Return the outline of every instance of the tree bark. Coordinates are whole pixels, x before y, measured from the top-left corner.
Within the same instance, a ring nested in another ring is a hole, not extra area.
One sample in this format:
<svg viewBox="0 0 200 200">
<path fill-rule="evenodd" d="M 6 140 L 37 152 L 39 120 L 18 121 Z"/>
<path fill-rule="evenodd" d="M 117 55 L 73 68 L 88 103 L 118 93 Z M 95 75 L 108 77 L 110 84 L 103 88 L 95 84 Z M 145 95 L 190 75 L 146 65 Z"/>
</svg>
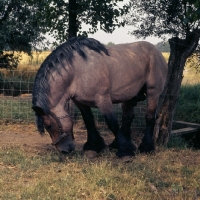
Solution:
<svg viewBox="0 0 200 200">
<path fill-rule="evenodd" d="M 77 26 L 77 4 L 76 0 L 69 0 L 69 23 L 68 34 L 68 38 L 75 37 L 77 36 L 78 29 Z"/>
<path fill-rule="evenodd" d="M 171 135 L 172 124 L 173 120 L 174 113 L 180 90 L 180 88 L 183 76 L 183 72 L 185 64 L 187 59 L 194 51 L 197 47 L 200 35 L 200 30 L 195 32 L 188 32 L 186 39 L 181 39 L 177 37 L 172 38 L 169 40 L 170 46 L 171 51 L 168 63 L 168 72 L 167 81 L 163 92 L 160 98 L 159 104 L 157 112 L 158 118 L 157 116 L 156 124 L 154 130 L 154 139 L 156 146 L 166 146 Z"/>
</svg>

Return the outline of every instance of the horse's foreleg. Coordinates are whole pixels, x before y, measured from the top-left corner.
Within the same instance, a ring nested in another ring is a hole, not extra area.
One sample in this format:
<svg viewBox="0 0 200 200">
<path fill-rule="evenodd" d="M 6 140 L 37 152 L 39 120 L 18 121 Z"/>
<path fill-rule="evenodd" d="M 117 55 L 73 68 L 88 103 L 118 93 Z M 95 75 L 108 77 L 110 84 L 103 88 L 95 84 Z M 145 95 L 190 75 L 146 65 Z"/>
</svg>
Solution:
<svg viewBox="0 0 200 200">
<path fill-rule="evenodd" d="M 132 114 L 129 114 L 132 112 L 124 112 L 123 117 L 123 123 L 121 128 L 119 130 L 119 125 L 113 110 L 112 102 L 108 99 L 107 101 L 102 101 L 103 103 L 100 102 L 98 106 L 99 109 L 102 113 L 104 117 L 109 129 L 112 131 L 115 136 L 115 138 L 113 142 L 111 143 L 110 147 L 118 149 L 117 153 L 116 153 L 118 157 L 130 156 L 134 155 L 135 147 L 131 142 L 130 131 L 130 127 L 132 120 Z M 124 107 L 125 109 L 125 104 Z"/>
<path fill-rule="evenodd" d="M 146 121 L 146 129 L 145 134 L 139 147 L 138 148 L 139 151 L 142 152 L 147 152 L 145 153 L 151 152 L 155 150 L 155 144 L 154 146 L 153 136 L 154 128 L 156 120 L 156 110 L 158 102 L 158 98 L 148 98 L 147 112 L 145 117 Z"/>
<path fill-rule="evenodd" d="M 124 102 L 121 105 L 123 113 L 122 116 L 122 124 L 121 129 L 126 137 L 127 137 L 131 139 L 131 126 L 134 116 L 134 111 L 133 107 L 132 100 Z"/>
<path fill-rule="evenodd" d="M 106 147 L 105 143 L 103 139 L 100 135 L 100 134 L 95 125 L 94 117 L 93 115 L 90 107 L 77 103 L 76 104 L 77 106 L 80 110 L 87 130 L 87 142 L 84 144 L 83 149 L 85 151 L 90 150 L 94 151 L 98 153 Z"/>
</svg>

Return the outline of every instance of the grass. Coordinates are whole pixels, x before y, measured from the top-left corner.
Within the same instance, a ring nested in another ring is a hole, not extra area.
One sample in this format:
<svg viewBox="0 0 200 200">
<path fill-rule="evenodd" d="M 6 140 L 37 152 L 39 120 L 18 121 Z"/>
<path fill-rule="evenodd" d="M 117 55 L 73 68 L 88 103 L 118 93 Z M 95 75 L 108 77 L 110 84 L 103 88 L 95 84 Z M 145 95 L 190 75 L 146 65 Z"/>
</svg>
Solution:
<svg viewBox="0 0 200 200">
<path fill-rule="evenodd" d="M 10 121 L 15 122 L 13 121 L 21 122 L 23 121 L 30 122 L 35 120 L 35 117 L 33 112 L 31 108 L 32 104 L 31 100 L 27 98 L 23 98 L 3 97 L 1 98 L 0 99 L 0 119 L 5 121 L 8 122 Z"/>
<path fill-rule="evenodd" d="M 64 199 L 68 200 L 73 199 L 105 199 L 107 200 L 122 199 L 126 200 L 131 199 L 197 199 L 200 197 L 200 168 L 198 167 L 200 163 L 199 151 L 193 151 L 190 149 L 168 149 L 158 152 L 154 155 L 136 155 L 130 163 L 123 163 L 120 159 L 116 159 L 112 153 L 105 152 L 102 157 L 95 160 L 88 160 L 82 156 L 79 152 L 70 155 L 64 162 L 60 162 L 59 156 L 56 152 L 51 152 L 41 155 L 34 155 L 17 146 L 2 146 L 0 150 L 0 199 Z"/>
<path fill-rule="evenodd" d="M 191 85 L 185 84 L 187 85 L 182 85 L 180 92 L 179 98 L 177 104 L 175 115 L 175 120 L 179 120 L 196 123 L 200 123 L 200 117 L 199 119 L 200 113 L 200 83 L 198 84 Z"/>
</svg>

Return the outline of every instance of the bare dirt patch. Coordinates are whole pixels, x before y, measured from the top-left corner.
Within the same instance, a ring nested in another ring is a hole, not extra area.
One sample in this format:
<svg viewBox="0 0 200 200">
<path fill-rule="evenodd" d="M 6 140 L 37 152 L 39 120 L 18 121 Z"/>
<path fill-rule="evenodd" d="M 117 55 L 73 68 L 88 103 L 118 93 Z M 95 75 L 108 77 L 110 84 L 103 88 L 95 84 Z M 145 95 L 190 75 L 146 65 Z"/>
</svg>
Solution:
<svg viewBox="0 0 200 200">
<path fill-rule="evenodd" d="M 39 134 L 36 128 L 35 124 L 1 124 L 0 127 L 0 146 L 8 146 L 12 145 L 19 146 L 28 151 L 38 153 L 49 151 L 56 151 L 55 147 L 51 145 L 51 139 L 47 132 L 42 136 Z M 77 125 L 75 126 L 74 127 L 74 131 L 76 150 L 81 151 L 84 143 L 86 142 L 86 131 L 83 125 Z M 113 138 L 114 138 L 112 134 L 106 131 L 101 131 L 101 135 L 104 137 L 106 144 L 108 144 L 112 142 Z"/>
<path fill-rule="evenodd" d="M 1 125 L 0 128 L 0 146 L 4 146 L 2 145 L 8 146 L 13 145 L 22 147 L 27 150 L 31 151 L 36 152 L 44 150 L 53 150 L 54 148 L 51 144 L 51 140 L 49 136 L 50 135 L 44 134 L 46 135 L 42 136 L 38 133 L 34 124 L 25 125 L 13 124 L 9 124 L 5 125 Z"/>
</svg>

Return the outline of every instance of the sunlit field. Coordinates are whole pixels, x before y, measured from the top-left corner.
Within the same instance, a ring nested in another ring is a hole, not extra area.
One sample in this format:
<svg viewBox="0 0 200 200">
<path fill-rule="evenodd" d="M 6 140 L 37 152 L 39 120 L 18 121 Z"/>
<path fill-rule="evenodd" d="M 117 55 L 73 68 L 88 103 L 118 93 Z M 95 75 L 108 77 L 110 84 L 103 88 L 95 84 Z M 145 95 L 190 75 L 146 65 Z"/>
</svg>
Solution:
<svg viewBox="0 0 200 200">
<path fill-rule="evenodd" d="M 21 58 L 18 68 L 19 70 L 23 69 L 30 70 L 28 69 L 33 70 L 37 70 L 41 64 L 45 59 L 51 52 L 49 51 L 45 51 L 41 52 L 34 52 L 33 51 L 32 56 L 28 56 L 27 54 L 23 53 L 21 53 Z"/>
<path fill-rule="evenodd" d="M 194 67 L 190 66 L 189 62 L 187 63 L 186 64 L 183 75 L 184 75 L 182 82 L 183 85 L 188 84 L 186 85 L 190 84 L 188 85 L 192 84 L 196 84 L 200 82 L 200 73 L 197 73 L 196 69 Z M 169 58 L 169 53 L 162 53 L 166 60 L 167 62 Z"/>
<path fill-rule="evenodd" d="M 19 70 L 37 70 L 40 66 L 40 65 L 51 52 L 49 51 L 45 51 L 43 52 L 33 52 L 33 56 L 31 57 L 26 54 L 22 53 L 21 56 L 21 60 L 18 67 Z M 185 68 L 184 71 L 184 77 L 182 83 L 183 84 L 192 84 L 199 83 L 200 81 L 200 73 L 197 73 L 196 69 L 192 67 L 189 67 L 189 63 L 187 63 Z M 166 61 L 168 61 L 169 55 L 169 53 L 167 53 L 163 52 L 163 56 L 165 57 Z"/>
</svg>

